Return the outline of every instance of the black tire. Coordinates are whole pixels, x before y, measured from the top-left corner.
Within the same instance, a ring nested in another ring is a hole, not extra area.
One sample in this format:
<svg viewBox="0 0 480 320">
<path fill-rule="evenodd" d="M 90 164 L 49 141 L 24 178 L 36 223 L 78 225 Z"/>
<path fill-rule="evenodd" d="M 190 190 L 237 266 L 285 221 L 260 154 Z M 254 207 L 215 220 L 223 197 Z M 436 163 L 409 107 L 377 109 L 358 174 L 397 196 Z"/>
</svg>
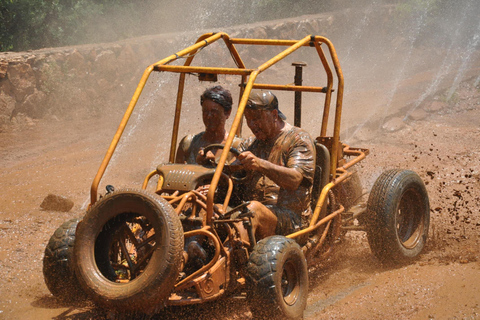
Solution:
<svg viewBox="0 0 480 320">
<path fill-rule="evenodd" d="M 302 319 L 306 305 L 308 293 L 308 273 L 306 260 L 300 246 L 293 240 L 278 235 L 265 238 L 258 242 L 250 256 L 247 268 L 247 298 L 251 311 L 255 318 L 266 319 Z"/>
<path fill-rule="evenodd" d="M 75 238 L 75 232 L 79 219 L 72 219 L 63 223 L 54 233 L 51 237 L 45 249 L 43 261 L 43 270 L 44 280 L 50 292 L 59 300 L 73 302 L 85 299 L 85 294 L 81 289 L 76 276 L 73 259 L 73 254 Z"/>
<path fill-rule="evenodd" d="M 77 228 L 75 249 L 76 269 L 79 281 L 85 291 L 96 303 L 102 307 L 121 312 L 136 312 L 153 313 L 162 309 L 171 292 L 178 277 L 184 243 L 182 226 L 178 216 L 169 203 L 162 198 L 142 190 L 127 190 L 116 191 L 101 199 L 93 205 Z"/>
<path fill-rule="evenodd" d="M 427 241 L 430 218 L 430 209 L 428 195 L 424 183 L 414 171 L 394 169 L 382 173 L 374 184 L 368 200 L 366 221 L 367 225 L 367 238 L 371 249 L 375 256 L 383 263 L 394 262 L 392 263 L 406 262 L 414 259 L 421 253 Z"/>
</svg>

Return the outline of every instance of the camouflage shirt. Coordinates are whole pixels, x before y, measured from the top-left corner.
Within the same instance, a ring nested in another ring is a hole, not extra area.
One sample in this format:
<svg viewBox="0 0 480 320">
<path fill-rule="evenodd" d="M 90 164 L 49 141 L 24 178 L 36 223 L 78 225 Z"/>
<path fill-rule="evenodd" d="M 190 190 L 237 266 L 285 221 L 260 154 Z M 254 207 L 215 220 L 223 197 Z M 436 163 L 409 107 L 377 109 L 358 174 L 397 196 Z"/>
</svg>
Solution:
<svg viewBox="0 0 480 320">
<path fill-rule="evenodd" d="M 311 200 L 311 191 L 314 177 L 315 159 L 315 148 L 314 143 L 309 134 L 304 130 L 286 123 L 280 134 L 272 144 L 252 137 L 244 141 L 240 147 L 241 151 L 250 151 L 256 156 L 277 165 L 293 168 L 302 174 L 303 180 L 298 189 L 292 191 L 281 188 L 274 182 L 266 176 L 258 172 L 253 172 L 253 177 L 246 182 L 242 191 L 245 200 L 255 200 L 260 201 L 266 204 L 276 204 L 276 206 L 285 208 L 290 210 L 301 216 L 303 220 L 311 214 L 310 202 Z"/>
</svg>

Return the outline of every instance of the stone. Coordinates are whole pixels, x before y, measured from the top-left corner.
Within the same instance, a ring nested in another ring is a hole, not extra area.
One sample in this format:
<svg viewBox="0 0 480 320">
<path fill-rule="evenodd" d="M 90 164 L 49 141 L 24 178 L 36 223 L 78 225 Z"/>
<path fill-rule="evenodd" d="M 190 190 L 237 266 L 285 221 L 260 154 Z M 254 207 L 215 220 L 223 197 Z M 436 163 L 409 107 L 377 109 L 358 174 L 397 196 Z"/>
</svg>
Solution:
<svg viewBox="0 0 480 320">
<path fill-rule="evenodd" d="M 31 127 L 36 125 L 34 120 L 32 118 L 28 117 L 26 117 L 26 122 L 27 126 L 30 126 Z"/>
<path fill-rule="evenodd" d="M 448 105 L 446 102 L 438 101 L 433 101 L 431 104 L 426 107 L 425 108 L 426 111 L 431 112 L 437 112 L 444 109 L 448 107 Z"/>
<path fill-rule="evenodd" d="M 122 45 L 117 44 L 113 43 L 115 44 L 111 44 L 113 45 L 108 48 L 113 51 L 117 57 L 119 55 L 123 47 Z"/>
<path fill-rule="evenodd" d="M 76 71 L 79 72 L 84 71 L 85 67 L 85 58 L 77 51 L 79 50 L 74 50 L 73 52 L 66 56 L 65 66 L 72 71 Z"/>
<path fill-rule="evenodd" d="M 257 39 L 265 39 L 268 37 L 266 32 L 265 27 L 261 26 L 262 27 L 255 28 L 249 32 L 251 32 L 251 37 Z"/>
<path fill-rule="evenodd" d="M 90 50 L 85 56 L 86 59 L 91 62 L 94 62 L 97 56 L 96 48 L 95 50 L 94 48 Z"/>
<path fill-rule="evenodd" d="M 317 34 L 319 29 L 318 22 L 317 20 L 313 19 L 309 19 L 307 20 L 303 20 L 299 25 L 299 30 L 301 30 L 299 34 L 300 35 L 306 35 L 310 34 L 311 35 L 315 35 Z"/>
<path fill-rule="evenodd" d="M 41 118 L 46 112 L 46 94 L 43 92 L 35 89 L 33 93 L 26 98 L 24 102 L 18 108 L 19 111 L 24 113 L 28 116 L 34 118 Z"/>
<path fill-rule="evenodd" d="M 105 78 L 110 81 L 115 79 L 117 75 L 116 73 L 117 67 L 117 59 L 115 53 L 111 50 L 104 50 L 98 54 L 95 60 L 94 64 L 95 74 L 99 77 Z"/>
<path fill-rule="evenodd" d="M 155 51 L 153 47 L 150 43 L 143 42 L 135 47 L 135 50 L 138 61 L 144 61 L 149 64 L 152 61 L 157 58 L 155 54 Z"/>
<path fill-rule="evenodd" d="M 408 118 L 415 121 L 422 120 L 426 118 L 428 114 L 423 110 L 418 108 L 408 113 Z"/>
<path fill-rule="evenodd" d="M 51 54 L 45 59 L 48 61 L 53 61 L 58 64 L 63 64 L 65 60 L 65 53 L 57 52 L 55 52 Z"/>
<path fill-rule="evenodd" d="M 119 68 L 118 69 L 120 74 L 126 74 L 134 72 L 134 70 L 132 70 L 132 66 L 137 64 L 137 61 L 135 53 L 130 45 L 127 44 L 120 53 L 117 59 L 117 64 Z"/>
<path fill-rule="evenodd" d="M 9 117 L 2 115 L 0 115 L 0 132 L 2 132 L 8 128 L 8 127 L 11 123 L 11 121 Z"/>
<path fill-rule="evenodd" d="M 358 129 L 354 136 L 354 137 L 356 140 L 364 142 L 365 141 L 370 141 L 375 139 L 378 133 L 377 134 L 377 130 L 375 130 L 372 128 L 365 126 L 361 127 L 363 128 Z"/>
<path fill-rule="evenodd" d="M 103 78 L 101 78 L 97 80 L 97 91 L 105 93 L 113 89 L 114 88 L 114 84 L 111 82 Z"/>
<path fill-rule="evenodd" d="M 2 91 L 0 91 L 0 115 L 10 118 L 15 108 L 16 103 L 15 98 L 7 94 Z"/>
<path fill-rule="evenodd" d="M 272 28 L 273 34 L 276 34 L 279 39 L 288 39 L 288 35 L 290 34 L 290 30 L 294 29 L 295 28 L 297 24 L 296 22 L 294 23 L 290 21 L 282 21 Z"/>
<path fill-rule="evenodd" d="M 328 26 L 332 26 L 334 23 L 336 19 L 335 18 L 333 15 L 329 15 L 331 16 L 327 17 L 326 21 L 328 25 Z"/>
<path fill-rule="evenodd" d="M 41 209 L 46 210 L 57 211 L 66 212 L 70 211 L 73 207 L 75 203 L 71 200 L 63 196 L 51 194 L 48 194 L 43 201 L 40 206 Z"/>
<path fill-rule="evenodd" d="M 12 85 L 16 100 L 20 102 L 23 101 L 26 96 L 33 93 L 36 85 L 36 81 L 34 72 L 30 65 L 26 63 L 18 63 L 14 64 L 10 64 L 8 68 L 7 74 L 8 78 Z"/>
<path fill-rule="evenodd" d="M 7 76 L 8 62 L 9 61 L 1 60 L 0 61 L 0 79 L 2 79 L 6 77 Z"/>
<path fill-rule="evenodd" d="M 47 93 L 49 93 L 59 89 L 59 83 L 61 83 L 64 76 L 62 72 L 61 67 L 53 60 L 48 59 L 43 61 L 43 63 L 39 64 L 38 68 L 37 77 L 37 81 L 39 89 Z"/>
<path fill-rule="evenodd" d="M 382 129 L 386 130 L 384 131 L 393 132 L 398 131 L 402 129 L 406 126 L 404 122 L 401 118 L 397 117 L 391 119 L 390 120 L 383 124 Z"/>
<path fill-rule="evenodd" d="M 32 64 L 36 62 L 37 56 L 32 54 L 30 55 L 24 56 L 24 59 L 26 63 L 32 66 Z"/>
</svg>

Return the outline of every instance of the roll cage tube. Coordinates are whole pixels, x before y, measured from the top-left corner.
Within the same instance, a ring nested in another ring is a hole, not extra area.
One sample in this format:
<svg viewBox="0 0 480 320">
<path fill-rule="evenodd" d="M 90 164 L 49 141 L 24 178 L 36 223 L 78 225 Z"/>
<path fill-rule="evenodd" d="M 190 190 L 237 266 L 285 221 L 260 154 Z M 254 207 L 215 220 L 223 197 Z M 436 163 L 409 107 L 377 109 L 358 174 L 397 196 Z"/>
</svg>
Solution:
<svg viewBox="0 0 480 320">
<path fill-rule="evenodd" d="M 326 38 L 319 36 L 308 36 L 300 40 L 272 40 L 231 38 L 224 32 L 219 33 L 209 33 L 200 37 L 195 44 L 147 67 L 134 94 L 93 182 L 91 188 L 91 205 L 96 202 L 98 186 L 102 178 L 138 100 L 152 71 L 176 72 L 181 74 L 179 82 L 169 161 L 173 163 L 178 135 L 178 131 L 185 77 L 185 73 L 190 72 L 241 75 L 243 84 L 248 77 L 245 88 L 241 88 L 241 97 L 235 117 L 217 167 L 218 169 L 214 175 L 207 196 L 207 224 L 211 224 L 213 213 L 213 203 L 214 193 L 217 186 L 228 155 L 228 151 L 232 144 L 235 134 L 240 128 L 245 107 L 250 93 L 252 89 L 261 89 L 320 92 L 326 93 L 320 136 L 326 136 L 328 115 L 333 83 L 333 76 L 326 58 L 320 44 L 325 43 L 328 48 L 332 62 L 334 66 L 338 80 L 337 96 L 332 149 L 332 158 L 330 170 L 331 177 L 335 180 L 337 168 L 341 116 L 343 97 L 343 76 L 335 50 L 331 42 Z M 323 88 L 286 85 L 284 86 L 264 84 L 254 84 L 258 75 L 303 46 L 315 47 L 327 74 L 327 86 Z M 218 68 L 189 66 L 198 50 L 220 39 L 223 39 L 234 61 L 238 68 Z M 288 48 L 255 69 L 246 69 L 244 64 L 234 44 L 288 46 Z M 187 56 L 187 60 L 183 66 L 167 65 L 179 58 Z"/>
</svg>

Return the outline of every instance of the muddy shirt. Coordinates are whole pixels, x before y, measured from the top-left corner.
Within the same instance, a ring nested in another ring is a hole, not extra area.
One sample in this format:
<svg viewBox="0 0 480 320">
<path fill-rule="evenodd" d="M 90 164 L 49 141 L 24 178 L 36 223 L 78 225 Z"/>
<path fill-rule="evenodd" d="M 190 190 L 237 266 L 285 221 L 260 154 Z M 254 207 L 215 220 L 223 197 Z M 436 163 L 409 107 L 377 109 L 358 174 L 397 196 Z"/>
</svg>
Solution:
<svg viewBox="0 0 480 320">
<path fill-rule="evenodd" d="M 267 160 L 274 164 L 290 168 L 293 168 L 302 174 L 303 180 L 298 189 L 292 191 L 281 188 L 274 182 L 266 176 L 258 172 L 253 172 L 253 177 L 246 182 L 242 191 L 245 200 L 255 200 L 263 202 L 265 204 L 276 204 L 277 207 L 281 207 L 293 211 L 302 221 L 304 225 L 311 213 L 310 203 L 315 164 L 315 150 L 314 143 L 309 134 L 304 130 L 286 123 L 280 134 L 273 143 L 268 143 L 252 137 L 243 142 L 240 147 L 241 151 L 249 151 L 259 158 Z"/>
<path fill-rule="evenodd" d="M 201 132 L 195 135 L 191 134 L 184 137 L 179 144 L 178 148 L 175 162 L 178 163 L 196 164 L 196 158 L 201 148 L 204 148 L 212 143 L 203 139 L 205 132 Z M 237 149 L 242 139 L 235 137 L 231 146 Z M 231 159 L 231 153 L 227 159 Z M 220 149 L 218 154 L 222 153 Z"/>
</svg>

